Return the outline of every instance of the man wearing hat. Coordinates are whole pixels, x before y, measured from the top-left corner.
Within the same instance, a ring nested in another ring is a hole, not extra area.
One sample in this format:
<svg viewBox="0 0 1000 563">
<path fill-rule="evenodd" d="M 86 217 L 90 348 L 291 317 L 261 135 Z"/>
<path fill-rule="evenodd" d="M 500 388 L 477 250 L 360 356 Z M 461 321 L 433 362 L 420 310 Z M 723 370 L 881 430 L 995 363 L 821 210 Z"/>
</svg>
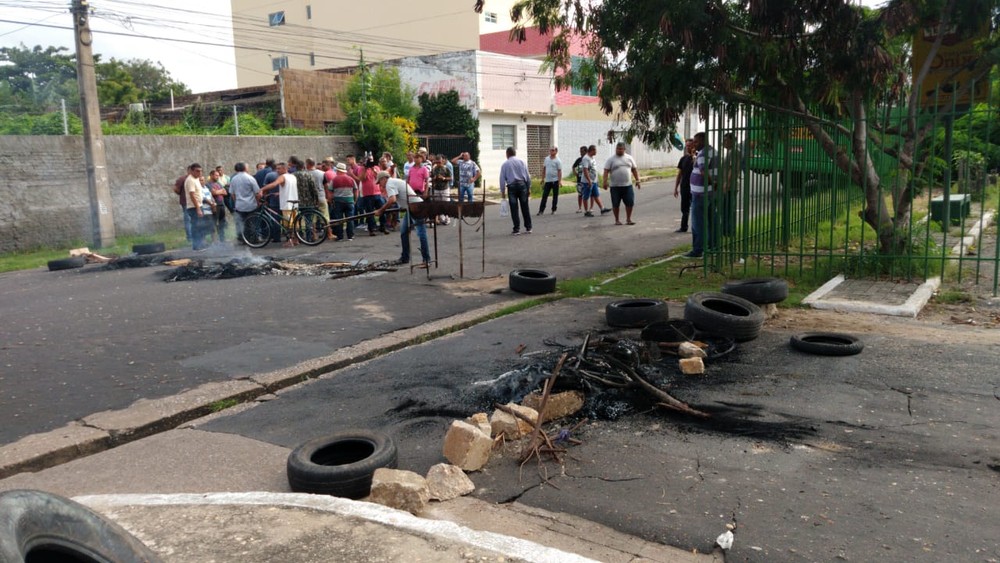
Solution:
<svg viewBox="0 0 1000 563">
<path fill-rule="evenodd" d="M 400 233 L 401 237 L 402 254 L 398 262 L 403 265 L 410 262 L 410 252 L 409 229 L 412 223 L 416 230 L 420 246 L 420 250 L 424 264 L 431 261 L 426 230 L 423 220 L 412 218 L 408 211 L 409 203 L 418 203 L 424 201 L 403 179 L 391 178 L 387 172 L 383 171 L 377 175 L 377 184 L 385 191 L 387 198 L 386 202 L 374 214 L 379 217 L 389 208 L 398 203 L 399 208 L 402 212 Z"/>
<path fill-rule="evenodd" d="M 335 175 L 330 183 L 330 188 L 332 192 L 332 202 L 331 209 L 332 221 L 336 223 L 333 230 L 338 242 L 343 241 L 345 223 L 347 231 L 346 240 L 354 240 L 354 220 L 344 220 L 345 218 L 354 216 L 354 193 L 355 185 L 354 181 L 347 173 L 347 165 L 343 163 L 337 163 L 335 169 Z"/>
</svg>

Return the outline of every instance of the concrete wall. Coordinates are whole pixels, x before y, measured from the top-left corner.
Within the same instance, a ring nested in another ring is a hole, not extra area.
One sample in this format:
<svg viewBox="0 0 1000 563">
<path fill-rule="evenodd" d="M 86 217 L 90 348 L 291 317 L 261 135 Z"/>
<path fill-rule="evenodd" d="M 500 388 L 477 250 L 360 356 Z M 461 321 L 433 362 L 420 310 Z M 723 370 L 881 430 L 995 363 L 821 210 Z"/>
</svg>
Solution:
<svg viewBox="0 0 1000 563">
<path fill-rule="evenodd" d="M 476 52 L 471 50 L 430 56 L 410 57 L 389 61 L 385 64 L 397 67 L 402 83 L 414 88 L 416 96 L 423 94 L 434 95 L 454 90 L 458 93 L 460 102 L 474 113 L 477 108 Z"/>
<path fill-rule="evenodd" d="M 182 218 L 176 195 L 172 191 L 173 183 L 191 162 L 199 162 L 207 169 L 219 164 L 230 172 L 237 160 L 244 160 L 250 166 L 268 157 L 284 159 L 291 155 L 321 159 L 331 155 L 338 159 L 358 150 L 351 137 L 248 137 L 110 136 L 105 139 L 116 229 L 119 235 L 150 233 L 182 226 Z M 80 242 L 89 245 L 91 237 L 90 210 L 82 136 L 0 136 L 0 201 L 4 202 L 0 215 L 0 252 L 27 250 L 41 246 L 64 247 Z"/>
</svg>

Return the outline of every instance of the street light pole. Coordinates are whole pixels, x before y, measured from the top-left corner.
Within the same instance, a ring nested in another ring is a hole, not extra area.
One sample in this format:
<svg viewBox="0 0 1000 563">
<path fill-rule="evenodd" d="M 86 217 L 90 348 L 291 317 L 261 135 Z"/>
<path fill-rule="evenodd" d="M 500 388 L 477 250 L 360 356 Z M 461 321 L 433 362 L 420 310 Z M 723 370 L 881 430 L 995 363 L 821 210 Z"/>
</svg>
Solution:
<svg viewBox="0 0 1000 563">
<path fill-rule="evenodd" d="M 92 33 L 89 26 L 89 4 L 87 0 L 72 0 L 71 10 L 73 15 L 75 43 L 76 47 L 78 84 L 80 95 L 84 145 L 91 213 L 92 242 L 95 247 L 103 248 L 115 245 L 115 230 L 110 187 L 107 169 L 106 156 L 101 125 L 92 47 Z"/>
</svg>

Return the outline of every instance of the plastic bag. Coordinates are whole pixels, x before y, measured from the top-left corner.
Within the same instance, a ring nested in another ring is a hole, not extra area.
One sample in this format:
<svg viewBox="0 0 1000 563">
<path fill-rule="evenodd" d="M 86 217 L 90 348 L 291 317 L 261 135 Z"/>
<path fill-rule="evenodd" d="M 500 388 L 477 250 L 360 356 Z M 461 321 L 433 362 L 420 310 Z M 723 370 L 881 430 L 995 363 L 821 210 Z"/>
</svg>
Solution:
<svg viewBox="0 0 1000 563">
<path fill-rule="evenodd" d="M 505 199 L 500 201 L 500 216 L 504 218 L 509 217 L 510 213 L 509 201 Z"/>
</svg>

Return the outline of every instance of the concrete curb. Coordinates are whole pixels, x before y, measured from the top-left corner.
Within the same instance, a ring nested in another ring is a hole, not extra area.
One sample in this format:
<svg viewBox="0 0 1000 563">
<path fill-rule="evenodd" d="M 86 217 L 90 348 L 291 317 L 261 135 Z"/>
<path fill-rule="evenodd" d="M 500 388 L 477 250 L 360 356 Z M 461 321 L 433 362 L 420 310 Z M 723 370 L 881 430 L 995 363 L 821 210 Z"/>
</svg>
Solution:
<svg viewBox="0 0 1000 563">
<path fill-rule="evenodd" d="M 818 309 L 848 312 L 865 313 L 915 318 L 933 295 L 940 285 L 941 281 L 940 277 L 928 279 L 901 305 L 888 305 L 874 302 L 833 300 L 826 301 L 822 299 L 846 279 L 843 275 L 839 275 L 832 279 L 802 300 L 802 303 Z"/>
<path fill-rule="evenodd" d="M 962 255 L 966 247 L 971 246 L 979 236 L 983 229 L 989 226 L 992 222 L 994 214 L 993 210 L 987 210 L 982 217 L 951 250 L 952 255 Z"/>
<path fill-rule="evenodd" d="M 509 558 L 541 563 L 597 563 L 592 559 L 525 540 L 492 532 L 478 531 L 449 521 L 423 519 L 404 512 L 376 504 L 321 495 L 289 493 L 249 492 L 243 493 L 121 495 L 91 495 L 77 497 L 73 500 L 97 510 L 136 506 L 214 505 L 218 506 L 235 505 L 258 505 L 302 508 L 332 513 L 345 517 L 362 519 L 414 533 L 422 534 L 502 554 Z"/>
<path fill-rule="evenodd" d="M 410 328 L 401 329 L 373 339 L 340 349 L 329 355 L 304 361 L 290 367 L 238 380 L 208 383 L 176 395 L 150 400 L 141 400 L 124 409 L 96 413 L 52 431 L 27 436 L 13 443 L 0 447 L 0 479 L 22 472 L 37 471 L 102 451 L 176 427 L 216 411 L 226 402 L 245 402 L 356 363 L 368 360 L 487 321 L 502 310 L 537 297 L 523 297 L 472 310 Z"/>
</svg>

